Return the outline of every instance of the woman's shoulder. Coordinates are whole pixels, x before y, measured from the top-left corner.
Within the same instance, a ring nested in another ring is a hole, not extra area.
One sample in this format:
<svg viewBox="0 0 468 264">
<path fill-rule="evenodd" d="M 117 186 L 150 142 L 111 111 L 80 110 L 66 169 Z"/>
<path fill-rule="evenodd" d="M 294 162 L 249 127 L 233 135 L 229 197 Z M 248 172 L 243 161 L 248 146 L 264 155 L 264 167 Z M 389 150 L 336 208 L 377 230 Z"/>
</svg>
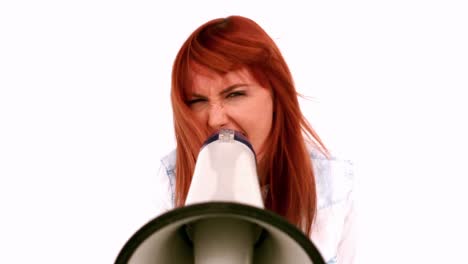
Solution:
<svg viewBox="0 0 468 264">
<path fill-rule="evenodd" d="M 354 164 L 352 160 L 332 153 L 326 155 L 317 148 L 309 147 L 308 149 L 314 171 L 318 200 L 318 209 L 324 208 L 340 202 L 346 200 L 353 189 L 355 180 L 354 169 Z"/>
<path fill-rule="evenodd" d="M 161 158 L 160 160 L 163 167 L 168 175 L 173 174 L 175 169 L 176 161 L 176 149 L 174 149 L 168 153 Z"/>
<path fill-rule="evenodd" d="M 315 176 L 317 196 L 317 213 L 314 220 L 313 231 L 311 237 L 312 241 L 316 244 L 327 263 L 335 263 L 339 260 L 347 263 L 351 261 L 354 250 L 354 210 L 353 203 L 354 197 L 353 192 L 355 178 L 354 171 L 354 165 L 351 159 L 344 158 L 342 154 L 331 153 L 326 155 L 316 149 L 310 149 L 309 153 L 313 165 Z"/>
<path fill-rule="evenodd" d="M 158 175 L 158 180 L 161 185 L 165 185 L 161 195 L 166 197 L 160 199 L 165 199 L 169 196 L 170 200 L 166 202 L 166 208 L 170 208 L 174 207 L 175 203 L 175 175 L 176 153 L 176 148 L 160 159 L 160 167 Z"/>
</svg>

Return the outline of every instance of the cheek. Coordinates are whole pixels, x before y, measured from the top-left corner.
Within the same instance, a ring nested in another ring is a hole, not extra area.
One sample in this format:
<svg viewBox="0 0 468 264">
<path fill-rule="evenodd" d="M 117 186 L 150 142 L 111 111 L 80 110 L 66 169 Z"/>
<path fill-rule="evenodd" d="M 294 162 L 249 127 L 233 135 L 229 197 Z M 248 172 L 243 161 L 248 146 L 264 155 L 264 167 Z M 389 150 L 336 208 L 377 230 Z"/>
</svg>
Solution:
<svg viewBox="0 0 468 264">
<path fill-rule="evenodd" d="M 261 132 L 260 138 L 264 139 L 268 137 L 270 133 L 272 126 L 272 112 L 266 112 L 259 116 L 258 123 L 258 128 L 260 134 Z"/>
<path fill-rule="evenodd" d="M 264 145 L 264 143 L 268 138 L 272 129 L 273 117 L 272 103 L 268 104 L 267 102 L 266 107 L 263 107 L 262 111 L 257 113 L 259 113 L 257 123 L 257 127 L 259 135 L 258 136 L 260 141 L 262 141 L 258 143 Z"/>
<path fill-rule="evenodd" d="M 194 111 L 192 112 L 194 120 L 198 123 L 201 124 L 205 121 L 207 120 L 207 115 L 201 111 Z"/>
<path fill-rule="evenodd" d="M 207 137 L 212 133 L 207 126 L 208 120 L 208 115 L 203 111 L 197 112 L 193 111 L 191 116 L 189 117 L 191 121 L 191 122 L 196 128 L 198 130 L 202 133 L 204 133 L 204 136 Z"/>
<path fill-rule="evenodd" d="M 246 111 L 242 116 L 238 115 L 236 119 L 236 123 L 246 132 L 249 138 L 253 142 L 250 142 L 258 147 L 260 147 L 268 136 L 270 132 L 272 125 L 272 112 L 265 112 L 265 108 L 261 108 L 263 110 L 253 109 L 250 111 Z"/>
<path fill-rule="evenodd" d="M 205 106 L 199 106 L 198 108 L 190 110 L 192 115 L 191 118 L 199 124 L 202 125 L 206 125 L 209 117 L 209 107 Z"/>
</svg>

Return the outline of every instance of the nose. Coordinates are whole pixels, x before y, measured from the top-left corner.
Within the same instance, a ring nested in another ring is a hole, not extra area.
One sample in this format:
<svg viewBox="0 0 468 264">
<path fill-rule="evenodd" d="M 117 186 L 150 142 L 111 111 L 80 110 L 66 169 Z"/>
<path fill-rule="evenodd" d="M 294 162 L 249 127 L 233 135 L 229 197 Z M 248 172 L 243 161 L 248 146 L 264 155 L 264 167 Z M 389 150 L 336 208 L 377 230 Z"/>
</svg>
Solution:
<svg viewBox="0 0 468 264">
<path fill-rule="evenodd" d="M 213 130 L 218 130 L 227 125 L 228 121 L 228 117 L 226 111 L 226 110 L 222 104 L 211 104 L 210 107 L 208 115 L 208 126 Z"/>
</svg>

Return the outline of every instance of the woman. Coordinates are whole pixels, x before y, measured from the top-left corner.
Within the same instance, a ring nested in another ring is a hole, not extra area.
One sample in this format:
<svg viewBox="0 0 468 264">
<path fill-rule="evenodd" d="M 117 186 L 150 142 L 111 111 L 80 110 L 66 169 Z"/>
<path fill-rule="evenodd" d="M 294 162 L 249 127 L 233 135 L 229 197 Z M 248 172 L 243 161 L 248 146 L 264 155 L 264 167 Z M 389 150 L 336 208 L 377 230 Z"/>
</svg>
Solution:
<svg viewBox="0 0 468 264">
<path fill-rule="evenodd" d="M 328 263 L 352 263 L 354 256 L 354 238 L 352 186 L 351 163 L 331 158 L 325 146 L 302 114 L 291 74 L 276 44 L 260 26 L 250 19 L 238 15 L 209 21 L 194 31 L 181 47 L 173 65 L 171 94 L 177 149 L 162 159 L 158 188 L 160 212 L 183 205 L 188 191 L 198 153 L 205 139 L 214 132 L 222 128 L 234 129 L 244 134 L 252 145 L 257 156 L 257 165 L 260 184 L 267 191 L 264 197 L 265 207 L 281 215 L 309 235 Z"/>
</svg>

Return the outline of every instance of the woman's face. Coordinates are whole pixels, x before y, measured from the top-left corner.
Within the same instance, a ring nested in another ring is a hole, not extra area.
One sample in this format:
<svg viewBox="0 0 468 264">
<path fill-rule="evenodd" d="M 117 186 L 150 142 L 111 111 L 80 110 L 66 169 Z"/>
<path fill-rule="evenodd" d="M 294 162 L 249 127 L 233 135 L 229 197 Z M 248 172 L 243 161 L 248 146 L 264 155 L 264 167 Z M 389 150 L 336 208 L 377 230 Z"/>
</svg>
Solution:
<svg viewBox="0 0 468 264">
<path fill-rule="evenodd" d="M 188 104 L 200 125 L 206 126 L 210 132 L 215 132 L 220 129 L 224 128 L 236 130 L 244 134 L 252 145 L 259 161 L 263 155 L 263 150 L 272 127 L 273 109 L 273 103 L 271 91 L 261 86 L 254 78 L 247 69 L 241 69 L 221 75 L 215 73 L 194 75 L 192 91 L 188 96 Z"/>
</svg>

